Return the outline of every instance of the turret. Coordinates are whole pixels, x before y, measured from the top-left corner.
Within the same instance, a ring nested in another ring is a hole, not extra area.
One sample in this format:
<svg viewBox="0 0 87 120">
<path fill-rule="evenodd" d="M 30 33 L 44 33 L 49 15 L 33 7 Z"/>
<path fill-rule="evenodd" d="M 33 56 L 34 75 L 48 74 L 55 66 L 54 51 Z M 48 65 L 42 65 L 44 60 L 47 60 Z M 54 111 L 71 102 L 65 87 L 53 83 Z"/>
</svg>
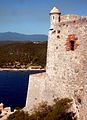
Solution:
<svg viewBox="0 0 87 120">
<path fill-rule="evenodd" d="M 61 14 L 59 10 L 59 8 L 58 10 L 55 6 L 50 12 L 50 29 L 53 29 L 57 23 L 58 24 L 60 21 L 60 14 Z"/>
</svg>

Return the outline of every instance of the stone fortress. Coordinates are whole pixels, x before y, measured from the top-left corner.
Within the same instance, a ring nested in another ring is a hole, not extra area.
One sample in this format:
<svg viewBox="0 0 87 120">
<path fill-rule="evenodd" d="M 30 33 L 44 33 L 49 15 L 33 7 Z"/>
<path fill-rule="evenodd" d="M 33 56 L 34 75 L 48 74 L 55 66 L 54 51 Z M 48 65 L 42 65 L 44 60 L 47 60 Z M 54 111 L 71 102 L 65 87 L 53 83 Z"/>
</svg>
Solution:
<svg viewBox="0 0 87 120">
<path fill-rule="evenodd" d="M 79 18 L 77 15 L 70 15 L 72 14 L 61 16 L 61 12 L 55 7 L 51 10 L 50 15 L 50 27 L 48 35 L 48 42 L 47 57 L 46 72 L 33 75 L 30 76 L 29 80 L 29 84 L 27 96 L 26 105 L 26 110 L 30 111 L 34 106 L 43 101 L 47 101 L 50 104 L 52 104 L 54 99 L 57 98 L 68 98 L 66 97 L 73 99 L 73 109 L 76 114 L 78 118 L 78 120 L 87 120 L 87 17 L 84 16 Z"/>
</svg>

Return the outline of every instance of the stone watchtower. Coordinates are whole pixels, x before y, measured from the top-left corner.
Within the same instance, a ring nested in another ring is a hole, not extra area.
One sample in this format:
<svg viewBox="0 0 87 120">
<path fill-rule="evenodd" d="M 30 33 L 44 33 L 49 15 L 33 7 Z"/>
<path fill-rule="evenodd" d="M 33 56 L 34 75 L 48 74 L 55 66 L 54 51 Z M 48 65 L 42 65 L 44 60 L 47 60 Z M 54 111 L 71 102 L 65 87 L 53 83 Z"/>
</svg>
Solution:
<svg viewBox="0 0 87 120">
<path fill-rule="evenodd" d="M 50 29 L 53 29 L 58 22 L 60 22 L 60 14 L 61 14 L 59 10 L 55 7 L 50 11 Z"/>
<path fill-rule="evenodd" d="M 87 120 L 87 19 L 86 17 L 82 17 L 80 18 L 76 15 L 67 15 L 61 16 L 61 12 L 55 7 L 51 10 L 50 15 L 50 29 L 48 35 L 48 43 L 47 58 L 46 71 L 45 73 L 35 74 L 36 75 L 31 75 L 29 81 L 29 85 L 26 104 L 26 109 L 30 111 L 34 106 L 35 105 L 42 101 L 46 101 L 50 104 L 54 101 L 52 100 L 58 97 L 59 98 L 64 98 L 69 97 L 67 98 L 72 98 L 74 103 L 73 108 L 76 113 L 78 117 L 78 120 Z"/>
</svg>

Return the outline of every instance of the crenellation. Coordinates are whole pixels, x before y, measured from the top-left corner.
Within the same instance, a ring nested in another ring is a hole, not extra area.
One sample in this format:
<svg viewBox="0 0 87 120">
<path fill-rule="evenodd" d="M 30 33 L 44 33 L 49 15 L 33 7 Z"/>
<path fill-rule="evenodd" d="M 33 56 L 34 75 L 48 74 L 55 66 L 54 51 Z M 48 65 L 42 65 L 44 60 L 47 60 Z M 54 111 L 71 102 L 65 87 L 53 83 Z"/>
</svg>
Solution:
<svg viewBox="0 0 87 120">
<path fill-rule="evenodd" d="M 78 21 L 79 20 L 79 16 L 77 15 L 68 14 L 68 15 L 61 16 L 61 22 L 74 21 Z"/>
</svg>

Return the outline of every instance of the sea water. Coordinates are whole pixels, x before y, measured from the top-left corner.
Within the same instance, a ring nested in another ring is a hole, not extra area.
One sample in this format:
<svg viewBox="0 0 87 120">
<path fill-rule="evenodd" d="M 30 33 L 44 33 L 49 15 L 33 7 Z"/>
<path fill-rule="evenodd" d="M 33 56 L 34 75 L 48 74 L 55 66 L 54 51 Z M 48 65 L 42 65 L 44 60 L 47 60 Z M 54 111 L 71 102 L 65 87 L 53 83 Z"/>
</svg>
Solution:
<svg viewBox="0 0 87 120">
<path fill-rule="evenodd" d="M 3 103 L 5 107 L 9 107 L 9 106 L 13 109 L 17 107 L 23 108 L 25 106 L 26 102 L 27 92 L 29 80 L 29 75 L 31 74 L 35 74 L 43 71 L 0 71 L 0 103 Z"/>
</svg>

